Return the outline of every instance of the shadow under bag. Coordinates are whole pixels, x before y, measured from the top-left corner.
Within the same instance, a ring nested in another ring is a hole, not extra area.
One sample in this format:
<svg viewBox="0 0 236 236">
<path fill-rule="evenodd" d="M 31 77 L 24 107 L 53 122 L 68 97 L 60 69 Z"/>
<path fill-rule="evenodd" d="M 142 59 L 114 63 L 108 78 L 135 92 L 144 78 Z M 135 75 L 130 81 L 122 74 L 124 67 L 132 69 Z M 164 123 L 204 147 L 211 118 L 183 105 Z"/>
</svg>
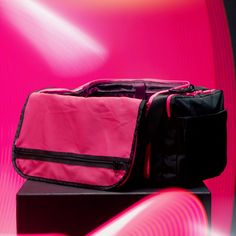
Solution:
<svg viewBox="0 0 236 236">
<path fill-rule="evenodd" d="M 193 183 L 219 175 L 223 170 L 226 164 L 226 127 L 227 113 L 224 109 L 223 94 L 222 90 L 209 89 L 202 87 L 195 87 L 186 81 L 170 81 L 150 79 L 119 79 L 115 80 L 98 80 L 90 82 L 76 89 L 46 89 L 31 93 L 24 106 L 13 146 L 13 163 L 18 173 L 26 178 L 51 182 L 103 189 L 119 188 L 125 186 L 138 185 L 147 181 L 161 185 L 166 184 Z"/>
</svg>

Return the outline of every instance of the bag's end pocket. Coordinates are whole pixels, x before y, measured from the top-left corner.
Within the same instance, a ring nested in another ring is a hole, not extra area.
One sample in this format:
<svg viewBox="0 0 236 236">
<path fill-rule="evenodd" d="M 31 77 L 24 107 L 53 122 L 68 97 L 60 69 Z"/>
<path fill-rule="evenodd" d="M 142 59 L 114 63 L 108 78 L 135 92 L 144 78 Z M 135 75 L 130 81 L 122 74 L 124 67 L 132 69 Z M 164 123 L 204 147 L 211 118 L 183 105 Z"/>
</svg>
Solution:
<svg viewBox="0 0 236 236">
<path fill-rule="evenodd" d="M 177 137 L 180 141 L 179 154 L 176 161 L 177 171 L 177 177 L 181 179 L 205 179 L 214 177 L 219 175 L 224 169 L 226 165 L 227 159 L 227 152 L 226 148 L 227 144 L 227 131 L 226 127 L 227 119 L 227 112 L 224 110 L 217 113 L 202 116 L 190 117 L 180 117 L 176 119 L 176 123 L 178 132 L 178 136 Z"/>
</svg>

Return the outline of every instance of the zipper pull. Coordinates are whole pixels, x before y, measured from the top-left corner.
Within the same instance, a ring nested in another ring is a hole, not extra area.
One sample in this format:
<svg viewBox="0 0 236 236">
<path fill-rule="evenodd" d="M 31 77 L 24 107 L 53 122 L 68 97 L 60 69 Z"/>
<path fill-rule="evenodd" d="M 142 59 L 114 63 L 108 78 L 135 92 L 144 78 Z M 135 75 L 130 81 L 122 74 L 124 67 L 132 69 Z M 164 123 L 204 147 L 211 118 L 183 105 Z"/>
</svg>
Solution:
<svg viewBox="0 0 236 236">
<path fill-rule="evenodd" d="M 123 162 L 119 161 L 114 161 L 113 164 L 113 169 L 116 170 L 123 170 L 127 168 L 125 167 Z"/>
<path fill-rule="evenodd" d="M 190 84 L 189 87 L 185 88 L 175 89 L 169 89 L 169 92 L 172 93 L 177 94 L 190 93 L 195 91 L 195 89 L 194 85 Z"/>
</svg>

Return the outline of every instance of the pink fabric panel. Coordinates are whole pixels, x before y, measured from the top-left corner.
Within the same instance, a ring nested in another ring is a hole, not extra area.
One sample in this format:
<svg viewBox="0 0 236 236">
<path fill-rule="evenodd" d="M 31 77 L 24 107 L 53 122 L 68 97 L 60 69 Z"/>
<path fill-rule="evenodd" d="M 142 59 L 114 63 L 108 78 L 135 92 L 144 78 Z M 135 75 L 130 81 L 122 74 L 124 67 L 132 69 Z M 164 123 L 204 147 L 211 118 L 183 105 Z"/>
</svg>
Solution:
<svg viewBox="0 0 236 236">
<path fill-rule="evenodd" d="M 17 139 L 16 146 L 23 148 L 37 149 L 60 152 L 68 152 L 78 154 L 120 157 L 129 158 L 132 146 L 138 113 L 139 107 L 141 100 L 122 97 L 89 98 L 55 95 L 51 95 L 40 93 L 33 93 L 30 97 L 25 111 L 23 123 L 19 138 Z"/>
<path fill-rule="evenodd" d="M 84 184 L 93 185 L 106 186 L 110 186 L 115 184 L 121 180 L 125 174 L 125 170 L 117 170 L 102 168 L 95 167 L 79 166 L 70 165 L 51 162 L 46 162 L 35 160 L 16 159 L 16 163 L 18 167 L 22 172 L 23 174 L 35 177 L 39 177 L 43 178 L 77 183 Z"/>
</svg>

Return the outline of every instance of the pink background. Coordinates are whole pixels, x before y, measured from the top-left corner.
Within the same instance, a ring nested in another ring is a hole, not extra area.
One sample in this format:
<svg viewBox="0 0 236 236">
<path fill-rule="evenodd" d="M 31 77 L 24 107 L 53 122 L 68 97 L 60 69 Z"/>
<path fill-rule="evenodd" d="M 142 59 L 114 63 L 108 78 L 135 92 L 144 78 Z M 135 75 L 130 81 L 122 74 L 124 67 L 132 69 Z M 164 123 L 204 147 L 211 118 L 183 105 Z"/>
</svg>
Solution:
<svg viewBox="0 0 236 236">
<path fill-rule="evenodd" d="M 35 14 L 35 7 L 24 8 L 18 0 L 10 1 L 0 0 L 0 77 L 1 81 L 0 106 L 0 234 L 12 234 L 16 232 L 15 223 L 15 201 L 16 193 L 24 181 L 13 169 L 11 162 L 11 149 L 21 109 L 28 94 L 32 91 L 47 87 L 62 87 L 73 88 L 93 79 L 102 78 L 153 78 L 173 80 L 188 80 L 194 84 L 214 88 L 223 89 L 225 93 L 225 104 L 228 111 L 228 163 L 224 173 L 220 176 L 205 182 L 212 193 L 212 223 L 213 229 L 227 235 L 230 229 L 234 191 L 236 160 L 235 162 L 235 121 L 236 117 L 235 76 L 231 44 L 222 0 L 186 0 L 172 1 L 168 5 L 165 0 L 150 1 L 134 6 L 131 0 L 113 4 L 103 4 L 99 5 L 97 0 L 83 1 L 60 1 L 50 0 L 38 1 L 39 8 L 57 15 L 51 19 L 59 19 L 54 21 L 45 17 L 43 10 Z M 40 17 L 46 20 L 41 22 Z"/>
</svg>

